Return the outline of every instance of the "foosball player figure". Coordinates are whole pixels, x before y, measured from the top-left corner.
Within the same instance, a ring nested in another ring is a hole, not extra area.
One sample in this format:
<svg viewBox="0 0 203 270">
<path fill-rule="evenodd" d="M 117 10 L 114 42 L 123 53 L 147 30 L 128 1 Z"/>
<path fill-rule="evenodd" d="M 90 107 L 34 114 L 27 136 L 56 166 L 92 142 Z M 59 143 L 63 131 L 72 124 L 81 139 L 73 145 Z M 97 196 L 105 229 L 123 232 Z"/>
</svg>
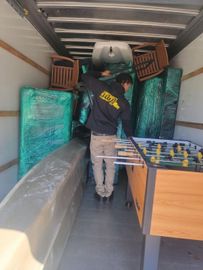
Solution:
<svg viewBox="0 0 203 270">
<path fill-rule="evenodd" d="M 169 153 L 170 157 L 173 158 L 174 158 L 175 154 L 173 149 L 171 149 Z"/>
<path fill-rule="evenodd" d="M 189 160 L 188 159 L 184 159 L 182 162 L 182 166 L 184 167 L 188 167 L 189 165 Z"/>
<path fill-rule="evenodd" d="M 178 153 L 180 153 L 182 149 L 180 145 L 178 143 L 177 149 Z"/>
<path fill-rule="evenodd" d="M 183 153 L 184 159 L 187 159 L 188 157 L 188 152 L 185 150 Z"/>
</svg>

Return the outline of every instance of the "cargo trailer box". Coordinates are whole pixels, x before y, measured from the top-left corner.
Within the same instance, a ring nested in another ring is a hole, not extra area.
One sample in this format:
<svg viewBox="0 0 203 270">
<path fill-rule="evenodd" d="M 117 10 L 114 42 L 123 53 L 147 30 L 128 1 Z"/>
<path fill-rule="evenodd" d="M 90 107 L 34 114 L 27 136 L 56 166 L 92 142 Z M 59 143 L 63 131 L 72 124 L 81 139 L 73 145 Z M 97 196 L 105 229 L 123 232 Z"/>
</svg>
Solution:
<svg viewBox="0 0 203 270">
<path fill-rule="evenodd" d="M 136 102 L 132 101 L 133 121 L 134 130 L 142 137 L 146 136 L 159 137 L 164 140 L 169 139 L 189 141 L 203 148 L 203 116 L 202 109 L 203 93 L 202 89 L 203 75 L 203 2 L 197 1 L 178 0 L 172 3 L 167 0 L 139 1 L 69 1 L 1 0 L 0 5 L 0 161 L 0 269 L 7 270 L 17 268 L 21 270 L 40 269 L 50 270 L 79 269 L 133 269 L 148 270 L 189 269 L 202 269 L 202 232 L 196 230 L 190 238 L 183 233 L 190 231 L 193 221 L 202 228 L 202 216 L 194 215 L 194 219 L 183 228 L 169 217 L 172 229 L 161 235 L 171 237 L 162 239 L 160 261 L 158 249 L 153 250 L 154 246 L 159 247 L 160 242 L 147 239 L 144 247 L 145 253 L 141 253 L 143 235 L 138 222 L 146 212 L 142 191 L 146 189 L 141 184 L 141 191 L 132 183 L 134 193 L 142 197 L 142 211 L 137 215 L 134 209 L 125 209 L 125 186 L 127 179 L 125 174 L 119 175 L 120 180 L 115 189 L 115 201 L 111 204 L 98 204 L 93 200 L 94 185 L 90 186 L 87 177 L 87 166 L 89 160 L 87 139 L 75 138 L 68 142 L 71 132 L 71 117 L 67 121 L 67 110 L 59 121 L 64 120 L 66 139 L 55 148 L 51 148 L 40 158 L 37 153 L 42 151 L 46 143 L 41 141 L 33 145 L 28 142 L 25 155 L 31 150 L 37 155 L 35 159 L 30 156 L 31 166 L 24 171 L 25 175 L 19 181 L 20 143 L 26 138 L 20 139 L 19 123 L 23 112 L 29 123 L 29 115 L 20 104 L 20 89 L 26 87 L 30 89 L 46 89 L 48 95 L 55 92 L 50 89 L 52 56 L 54 54 L 71 58 L 79 63 L 80 75 L 82 67 L 92 63 L 113 66 L 119 74 L 121 65 L 131 65 L 135 71 L 139 69 L 142 79 L 150 70 L 150 66 L 154 65 L 153 70 L 158 69 L 157 76 L 138 83 L 149 86 L 153 80 L 165 86 L 165 95 L 160 103 L 159 89 L 153 86 L 148 88 L 142 87 L 133 93 Z M 182 187 L 182 213 L 188 212 L 188 202 L 192 201 L 192 207 L 199 211 L 202 200 L 196 200 L 201 192 L 202 172 L 197 172 L 192 186 L 193 175 L 190 171 L 187 176 L 180 170 L 177 174 L 157 169 L 157 189 L 155 193 L 155 212 L 160 210 L 163 214 L 167 209 L 177 207 L 177 200 L 172 200 L 167 188 L 174 180 L 173 195 Z M 129 179 L 139 183 L 150 179 L 154 180 L 145 164 L 144 168 L 128 168 Z M 163 71 L 155 49 L 158 44 L 163 44 L 168 56 L 169 64 Z M 160 233 L 160 224 L 165 222 L 159 215 L 152 214 L 152 236 Z M 157 112 L 155 119 L 147 107 L 145 91 L 149 91 L 155 102 L 150 104 Z M 79 97 L 77 87 L 60 91 L 61 95 Z M 153 120 L 148 122 L 150 128 L 146 128 L 138 116 L 145 118 L 147 113 Z M 165 207 L 159 192 L 163 192 L 172 205 Z M 74 103 L 70 102 L 67 109 L 74 111 L 78 99 L 74 99 Z M 53 105 L 49 116 L 60 111 Z M 135 56 L 142 59 L 142 63 L 133 61 Z M 72 249 L 65 249 L 65 245 L 72 242 Z M 174 78 L 164 81 L 165 74 Z M 36 108 L 39 118 L 43 110 Z M 177 71 L 176 76 L 171 74 L 172 69 Z M 194 239 L 181 241 L 177 238 Z M 52 145 L 57 145 L 55 136 Z M 101 235 L 98 242 L 98 230 Z M 194 192 L 198 195 L 190 197 Z M 50 123 L 49 130 L 53 128 Z M 43 132 L 46 127 L 42 125 Z"/>
</svg>

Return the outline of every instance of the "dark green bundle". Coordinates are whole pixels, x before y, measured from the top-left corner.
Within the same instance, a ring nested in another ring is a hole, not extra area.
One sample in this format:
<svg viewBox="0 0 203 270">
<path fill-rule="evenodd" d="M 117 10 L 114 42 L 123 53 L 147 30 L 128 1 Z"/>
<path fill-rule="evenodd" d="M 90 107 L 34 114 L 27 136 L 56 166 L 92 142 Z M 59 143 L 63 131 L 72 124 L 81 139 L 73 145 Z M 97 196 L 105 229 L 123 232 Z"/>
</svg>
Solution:
<svg viewBox="0 0 203 270">
<path fill-rule="evenodd" d="M 178 102 L 182 72 L 182 69 L 168 67 L 160 76 L 148 80 L 138 85 L 138 98 L 136 116 L 136 121 L 135 136 L 141 137 L 169 139 L 173 138 Z"/>
<path fill-rule="evenodd" d="M 152 138 L 158 138 L 160 133 L 161 120 L 162 120 L 161 110 L 163 105 L 163 80 L 160 78 L 156 77 L 146 81 L 140 85 L 139 89 L 139 93 L 137 107 L 137 118 L 136 125 L 135 136 L 140 137 L 147 138 L 145 137 Z"/>
<path fill-rule="evenodd" d="M 178 103 L 180 88 L 182 73 L 182 69 L 176 68 L 169 68 L 171 67 L 167 68 L 163 75 L 163 80 L 164 98 L 162 110 L 162 118 L 160 130 L 160 138 L 168 139 L 172 139 L 173 137 L 175 125 L 176 115 Z"/>
</svg>

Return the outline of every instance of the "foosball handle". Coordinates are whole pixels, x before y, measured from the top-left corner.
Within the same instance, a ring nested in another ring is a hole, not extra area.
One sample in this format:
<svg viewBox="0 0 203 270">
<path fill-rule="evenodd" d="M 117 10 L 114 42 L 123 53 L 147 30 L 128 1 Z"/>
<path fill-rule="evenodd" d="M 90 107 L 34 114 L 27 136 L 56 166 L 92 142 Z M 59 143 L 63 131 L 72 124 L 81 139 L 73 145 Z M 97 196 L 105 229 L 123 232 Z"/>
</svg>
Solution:
<svg viewBox="0 0 203 270">
<path fill-rule="evenodd" d="M 131 157 L 135 156 L 137 154 L 134 152 L 128 152 L 122 151 L 118 151 L 118 156 L 122 156 Z"/>
</svg>

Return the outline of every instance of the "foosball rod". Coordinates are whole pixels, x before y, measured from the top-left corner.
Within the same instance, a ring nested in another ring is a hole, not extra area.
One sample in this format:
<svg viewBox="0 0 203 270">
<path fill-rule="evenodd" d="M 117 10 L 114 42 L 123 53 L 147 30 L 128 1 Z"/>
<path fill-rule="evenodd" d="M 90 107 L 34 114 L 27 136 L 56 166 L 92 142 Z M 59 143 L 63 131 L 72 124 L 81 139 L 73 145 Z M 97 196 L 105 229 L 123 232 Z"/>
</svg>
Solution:
<svg viewBox="0 0 203 270">
<path fill-rule="evenodd" d="M 133 143 L 129 140 L 122 139 L 118 139 L 114 138 L 116 139 L 102 139 L 103 142 L 115 142 L 122 143 L 131 144 Z"/>
<path fill-rule="evenodd" d="M 139 153 L 136 149 L 132 148 L 116 148 L 117 151 L 122 151 L 129 152 L 133 152 L 138 154 Z"/>
<path fill-rule="evenodd" d="M 169 144 L 170 143 L 165 144 L 161 143 L 157 143 L 152 145 L 150 145 L 146 143 L 136 142 L 141 149 L 141 147 L 152 147 L 157 148 L 155 147 L 159 144 L 163 147 L 169 148 L 169 147 L 173 148 L 171 147 L 176 147 L 178 146 L 173 146 L 174 144 L 175 143 L 171 144 L 173 143 Z M 201 149 L 201 147 L 197 146 L 192 146 L 185 144 L 184 146 L 179 144 L 179 146 L 184 147 L 189 147 L 189 149 L 194 149 L 198 151 L 198 149 Z M 140 143 L 141 145 L 140 147 L 139 145 Z"/>
<path fill-rule="evenodd" d="M 158 145 L 156 144 L 171 145 L 175 145 L 173 144 L 181 145 L 182 143 L 182 146 L 189 145 L 187 146 L 194 145 L 193 143 L 183 142 L 179 142 L 172 140 L 174 141 L 168 141 L 162 140 L 164 141 L 160 141 L 154 142 L 156 141 L 141 140 L 132 140 L 136 142 L 136 143 L 145 144 L 151 144 Z"/>
<path fill-rule="evenodd" d="M 136 156 L 140 157 L 142 156 L 138 153 L 130 151 L 118 151 L 117 155 L 118 153 L 118 156 L 130 156 L 128 157 Z"/>
<path fill-rule="evenodd" d="M 150 162 L 153 164 L 159 164 L 160 162 L 164 163 L 168 163 L 177 164 L 177 162 L 180 166 L 181 165 L 183 164 L 179 161 L 171 161 L 161 160 L 160 158 L 159 163 L 156 163 L 156 161 L 154 162 Z M 199 166 L 202 167 L 203 165 L 203 163 L 201 163 L 189 162 L 188 166 L 191 165 Z"/>
<path fill-rule="evenodd" d="M 115 144 L 115 148 L 118 149 L 126 148 L 129 149 L 136 149 L 135 146 L 131 145 L 133 146 L 129 145 L 126 145 L 122 144 L 124 145 L 120 144 Z"/>
<path fill-rule="evenodd" d="M 147 154 L 144 156 L 150 157 L 154 156 L 156 158 L 160 157 L 163 158 L 167 156 L 162 155 L 153 155 Z M 188 157 L 187 158 L 181 157 L 176 157 L 180 160 L 186 160 L 184 159 L 192 160 L 192 158 Z M 177 158 L 175 157 L 170 157 L 173 158 Z M 165 162 L 168 162 L 166 159 Z"/>
<path fill-rule="evenodd" d="M 119 156 L 110 156 L 100 155 L 95 157 L 98 157 L 96 158 L 110 159 L 118 159 L 133 160 L 138 160 L 139 162 L 140 158 L 134 157 L 136 158 L 131 157 Z"/>
<path fill-rule="evenodd" d="M 157 155 L 156 151 L 149 151 L 149 150 L 146 152 L 150 154 L 144 154 L 147 155 Z M 183 153 L 174 153 L 174 156 L 178 157 L 182 157 L 183 155 Z M 166 156 L 170 155 L 170 153 L 169 152 L 165 153 L 166 152 L 161 152 L 161 154 L 159 155 Z M 193 154 L 188 154 L 188 157 L 196 157 L 197 155 L 197 153 Z"/>
<path fill-rule="evenodd" d="M 139 154 L 139 153 L 136 148 L 132 148 L 134 149 L 121 149 L 127 152 L 132 152 L 133 151 L 135 153 Z"/>
<path fill-rule="evenodd" d="M 189 149 L 187 147 L 186 149 L 182 149 L 179 151 L 177 152 L 180 153 L 184 151 L 187 151 L 187 148 L 189 150 L 193 153 L 199 152 L 198 151 L 198 149 L 192 148 L 193 149 L 189 148 Z M 143 146 L 143 147 L 139 147 L 142 151 L 143 149 L 144 148 L 151 148 L 152 150 L 157 149 L 159 148 L 155 147 Z M 174 150 L 174 148 L 172 147 L 165 147 L 163 148 L 167 151 L 168 150 Z M 162 150 L 162 146 L 160 149 Z M 151 150 L 146 150 L 149 151 Z"/>
<path fill-rule="evenodd" d="M 144 165 L 144 163 L 135 163 L 131 162 L 133 163 L 129 162 L 123 162 L 115 161 L 114 164 L 123 165 L 137 166 L 141 166 L 142 168 Z"/>
</svg>

